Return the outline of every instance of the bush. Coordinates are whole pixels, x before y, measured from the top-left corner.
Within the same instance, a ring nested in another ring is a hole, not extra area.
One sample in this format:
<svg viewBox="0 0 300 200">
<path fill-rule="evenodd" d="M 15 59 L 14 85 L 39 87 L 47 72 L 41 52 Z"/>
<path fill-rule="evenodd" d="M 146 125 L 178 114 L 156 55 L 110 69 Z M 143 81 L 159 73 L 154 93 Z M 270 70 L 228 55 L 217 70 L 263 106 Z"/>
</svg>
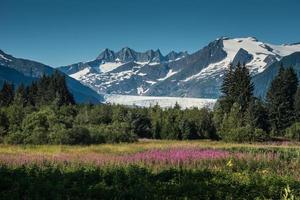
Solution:
<svg viewBox="0 0 300 200">
<path fill-rule="evenodd" d="M 92 143 L 95 144 L 107 143 L 106 142 L 106 140 L 104 132 L 104 126 L 97 126 L 93 127 L 90 127 L 89 129 Z"/>
<path fill-rule="evenodd" d="M 109 125 L 105 126 L 104 131 L 103 129 L 104 133 L 106 142 L 111 143 L 130 142 L 138 141 L 137 140 L 137 136 L 133 134 L 130 130 L 130 128 L 127 123 L 116 123 Z"/>
<path fill-rule="evenodd" d="M 224 138 L 223 139 L 227 141 L 244 142 L 249 140 L 249 136 L 252 132 L 251 128 L 249 127 L 237 127 L 239 128 L 230 129 L 227 134 L 224 134 Z"/>
<path fill-rule="evenodd" d="M 248 126 L 243 126 L 245 127 L 240 127 L 233 129 L 232 129 L 226 134 L 224 134 L 224 138 L 223 139 L 227 141 L 242 142 L 255 142 L 255 141 L 259 142 L 264 141 L 268 139 L 268 134 L 264 131 L 261 129 L 256 129 L 258 128 L 253 129 L 252 127 Z"/>
<path fill-rule="evenodd" d="M 1 187 L 0 194 L 0 199 L 33 199 L 214 199 L 218 200 L 229 199 L 282 199 L 283 195 L 288 196 L 294 195 L 296 200 L 300 193 L 299 180 L 295 180 L 279 176 L 275 174 L 262 175 L 256 172 L 234 173 L 228 173 L 221 171 L 212 171 L 200 169 L 191 170 L 183 169 L 166 169 L 153 172 L 146 168 L 134 166 L 105 168 L 97 168 L 92 166 L 75 168 L 71 170 L 67 167 L 53 166 L 45 166 L 41 167 L 37 166 L 8 167 L 0 165 L 0 172 L 1 176 L 0 183 Z M 289 190 L 283 193 L 287 187 L 289 184 Z"/>
<path fill-rule="evenodd" d="M 47 144 L 48 142 L 48 131 L 41 127 L 36 127 L 36 128 L 32 130 L 30 134 L 28 134 L 28 132 L 24 133 L 26 132 L 22 133 L 25 135 L 24 142 L 26 144 Z"/>
<path fill-rule="evenodd" d="M 263 129 L 255 128 L 254 133 L 254 137 L 250 139 L 252 140 L 249 141 L 255 141 L 260 142 L 267 141 L 269 138 L 268 132 L 267 134 Z"/>
<path fill-rule="evenodd" d="M 6 136 L 5 135 L 4 141 L 5 143 L 10 144 L 22 144 L 24 143 L 25 135 L 23 133 L 19 132 L 13 132 L 15 133 L 11 133 Z"/>
<path fill-rule="evenodd" d="M 69 139 L 68 130 L 62 127 L 60 128 L 61 129 L 57 128 L 50 133 L 49 136 L 49 143 L 54 144 L 68 144 Z"/>
<path fill-rule="evenodd" d="M 74 128 L 62 132 L 63 135 L 62 136 L 63 141 L 61 142 L 64 144 L 68 144 L 73 145 L 78 144 L 82 145 L 85 144 L 89 144 L 91 143 L 91 139 L 90 134 L 88 129 L 83 127 L 72 127 Z"/>
<path fill-rule="evenodd" d="M 286 129 L 285 132 L 285 136 L 292 139 L 297 139 L 295 140 L 300 141 L 300 122 L 297 122 L 295 123 L 291 126 Z"/>
</svg>

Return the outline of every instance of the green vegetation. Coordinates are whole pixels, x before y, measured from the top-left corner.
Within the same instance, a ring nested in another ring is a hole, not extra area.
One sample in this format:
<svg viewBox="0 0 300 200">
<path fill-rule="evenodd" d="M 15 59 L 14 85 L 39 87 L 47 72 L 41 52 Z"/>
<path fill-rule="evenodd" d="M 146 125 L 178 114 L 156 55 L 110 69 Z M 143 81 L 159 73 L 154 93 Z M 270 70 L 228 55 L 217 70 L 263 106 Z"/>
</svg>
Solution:
<svg viewBox="0 0 300 200">
<path fill-rule="evenodd" d="M 214 122 L 221 139 L 228 141 L 244 142 L 247 141 L 264 141 L 282 138 L 297 139 L 297 128 L 298 130 L 297 122 L 299 122 L 299 109 L 300 93 L 298 87 L 298 79 L 296 74 L 292 68 L 284 68 L 281 66 L 278 74 L 272 82 L 267 94 L 266 101 L 264 101 L 253 96 L 254 85 L 251 82 L 251 78 L 247 67 L 239 64 L 234 69 L 231 65 L 225 75 L 223 84 L 221 88 L 223 94 L 218 101 L 213 112 L 214 114 Z"/>
<path fill-rule="evenodd" d="M 264 144 L 260 143 L 250 144 L 242 144 L 207 141 L 196 141 L 146 140 L 135 143 L 127 144 L 109 144 L 85 146 L 65 146 L 43 145 L 22 146 L 4 145 L 0 146 L 0 199 L 7 199 L 142 199 L 252 199 L 288 199 L 292 197 L 296 199 L 300 196 L 300 161 L 299 156 L 300 152 L 299 143 L 289 144 Z"/>
<path fill-rule="evenodd" d="M 286 68 L 281 67 L 278 74 L 272 82 L 265 101 L 253 96 L 254 86 L 251 81 L 251 77 L 246 66 L 238 64 L 236 67 L 230 66 L 226 72 L 221 90 L 223 94 L 216 104 L 214 110 L 193 108 L 182 110 L 178 104 L 171 108 L 163 109 L 156 105 L 150 108 L 127 107 L 118 105 L 76 105 L 74 100 L 66 85 L 64 76 L 57 72 L 49 77 L 45 76 L 28 86 L 20 85 L 15 91 L 13 85 L 5 82 L 0 93 L 0 142 L 11 144 L 88 144 L 134 142 L 139 138 L 184 140 L 199 139 L 209 139 L 241 142 L 254 141 L 268 141 L 276 139 L 299 140 L 300 100 L 300 90 L 298 86 L 298 78 L 292 68 Z"/>
</svg>

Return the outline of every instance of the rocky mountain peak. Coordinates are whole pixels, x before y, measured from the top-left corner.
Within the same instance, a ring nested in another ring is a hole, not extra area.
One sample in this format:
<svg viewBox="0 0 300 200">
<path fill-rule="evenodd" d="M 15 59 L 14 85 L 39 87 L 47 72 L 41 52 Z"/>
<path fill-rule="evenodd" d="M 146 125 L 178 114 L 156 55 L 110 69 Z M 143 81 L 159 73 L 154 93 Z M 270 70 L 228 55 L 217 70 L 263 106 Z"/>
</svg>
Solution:
<svg viewBox="0 0 300 200">
<path fill-rule="evenodd" d="M 114 51 L 111 50 L 107 48 L 105 50 L 104 48 L 104 52 L 103 50 L 96 59 L 99 60 L 111 61 L 115 60 L 115 55 Z"/>
</svg>

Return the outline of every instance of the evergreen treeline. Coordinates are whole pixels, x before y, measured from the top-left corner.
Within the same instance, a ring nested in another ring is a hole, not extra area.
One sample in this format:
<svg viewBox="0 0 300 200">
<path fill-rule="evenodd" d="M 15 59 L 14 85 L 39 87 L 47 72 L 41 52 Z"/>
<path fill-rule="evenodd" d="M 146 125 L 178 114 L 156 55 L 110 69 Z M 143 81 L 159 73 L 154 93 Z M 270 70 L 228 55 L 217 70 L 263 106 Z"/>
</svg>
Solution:
<svg viewBox="0 0 300 200">
<path fill-rule="evenodd" d="M 6 107 L 12 104 L 21 105 L 24 107 L 27 106 L 36 106 L 54 104 L 58 106 L 66 105 L 71 104 L 75 104 L 73 96 L 69 91 L 67 87 L 64 74 L 63 76 L 56 70 L 53 75 L 49 76 L 43 75 L 40 79 L 33 83 L 29 86 L 25 86 L 22 84 L 14 91 L 14 85 L 6 82 L 4 82 L 2 89 L 0 92 L 0 107 Z"/>
<path fill-rule="evenodd" d="M 246 66 L 238 64 L 236 67 L 230 66 L 225 75 L 221 90 L 223 94 L 216 104 L 214 111 L 214 122 L 219 134 L 222 139 L 226 140 L 242 142 L 245 141 L 263 141 L 283 137 L 295 139 L 300 139 L 300 90 L 298 86 L 298 80 L 297 75 L 291 67 L 285 69 L 282 65 L 279 69 L 278 74 L 272 82 L 264 101 L 253 96 L 254 86 L 251 81 L 251 77 Z"/>
<path fill-rule="evenodd" d="M 20 85 L 16 90 L 12 84 L 4 83 L 0 93 L 0 140 L 5 143 L 20 144 L 84 144 L 114 142 L 132 142 L 140 138 L 167 139 L 185 140 L 190 139 L 218 139 L 241 142 L 248 141 L 264 141 L 276 138 L 288 138 L 300 140 L 300 90 L 298 86 L 298 79 L 293 69 L 280 67 L 278 74 L 272 82 L 265 100 L 254 97 L 253 93 L 254 87 L 248 70 L 245 65 L 238 64 L 237 66 L 230 66 L 226 72 L 221 89 L 223 94 L 219 99 L 214 110 L 193 108 L 183 110 L 177 103 L 173 108 L 163 109 L 158 106 L 147 108 L 128 107 L 117 105 L 76 105 L 73 97 L 66 85 L 65 77 L 57 72 L 50 76 L 45 76 L 28 86 Z"/>
</svg>

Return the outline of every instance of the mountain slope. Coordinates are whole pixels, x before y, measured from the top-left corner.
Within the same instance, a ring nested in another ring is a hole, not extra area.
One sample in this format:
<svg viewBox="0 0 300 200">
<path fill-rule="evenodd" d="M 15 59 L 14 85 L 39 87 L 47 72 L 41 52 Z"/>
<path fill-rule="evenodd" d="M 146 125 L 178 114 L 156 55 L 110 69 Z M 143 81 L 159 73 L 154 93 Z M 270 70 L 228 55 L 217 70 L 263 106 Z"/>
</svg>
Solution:
<svg viewBox="0 0 300 200">
<path fill-rule="evenodd" d="M 257 87 L 255 87 L 255 95 L 261 97 L 265 97 L 267 91 L 272 81 L 278 73 L 279 68 L 282 64 L 285 68 L 289 67 L 293 67 L 299 78 L 300 76 L 300 52 L 295 52 L 297 53 L 293 53 L 290 55 L 286 56 L 279 61 L 275 62 L 264 71 L 261 73 L 253 77 L 253 81 Z"/>
<path fill-rule="evenodd" d="M 124 94 L 141 95 L 146 91 L 142 88 L 151 86 L 154 82 L 150 80 L 158 79 L 162 80 L 173 73 L 163 66 L 182 59 L 188 55 L 186 52 L 179 52 L 179 53 L 172 51 L 164 57 L 159 50 L 149 50 L 143 53 L 135 51 L 127 47 L 126 47 L 117 52 L 114 52 L 108 49 L 106 49 L 93 61 L 83 63 L 83 62 L 61 67 L 59 69 L 63 72 L 78 80 L 92 88 L 99 93 L 108 94 L 106 93 Z M 162 65 L 162 67 L 152 67 L 152 66 Z"/>
<path fill-rule="evenodd" d="M 235 66 L 238 62 L 246 64 L 250 71 L 251 75 L 255 77 L 270 68 L 273 68 L 273 64 L 296 52 L 300 52 L 300 44 L 282 45 L 274 45 L 261 42 L 252 37 L 244 38 L 227 38 L 223 37 L 212 42 L 202 49 L 192 54 L 172 52 L 165 56 L 161 55 L 159 51 L 150 50 L 143 53 L 137 52 L 127 47 L 117 52 L 106 49 L 94 60 L 86 63 L 79 63 L 59 68 L 64 72 L 88 86 L 92 88 L 99 93 L 106 94 L 140 95 L 149 96 L 199 97 L 204 98 L 217 98 L 220 94 L 219 88 L 222 82 L 223 76 L 225 71 L 231 63 Z M 261 95 L 266 91 L 263 89 Z M 260 83 L 258 81 L 258 88 Z"/>
<path fill-rule="evenodd" d="M 34 80 L 38 79 L 40 77 L 44 74 L 51 74 L 56 70 L 41 63 L 29 60 L 17 58 L 7 54 L 0 50 L 0 78 L 1 82 L 8 81 L 18 85 L 23 82 L 25 84 L 30 84 Z M 78 81 L 70 77 L 66 76 L 67 85 L 74 96 L 76 102 L 81 103 L 99 103 L 103 98 L 98 94 L 94 91 L 86 86 L 85 86 Z"/>
</svg>

